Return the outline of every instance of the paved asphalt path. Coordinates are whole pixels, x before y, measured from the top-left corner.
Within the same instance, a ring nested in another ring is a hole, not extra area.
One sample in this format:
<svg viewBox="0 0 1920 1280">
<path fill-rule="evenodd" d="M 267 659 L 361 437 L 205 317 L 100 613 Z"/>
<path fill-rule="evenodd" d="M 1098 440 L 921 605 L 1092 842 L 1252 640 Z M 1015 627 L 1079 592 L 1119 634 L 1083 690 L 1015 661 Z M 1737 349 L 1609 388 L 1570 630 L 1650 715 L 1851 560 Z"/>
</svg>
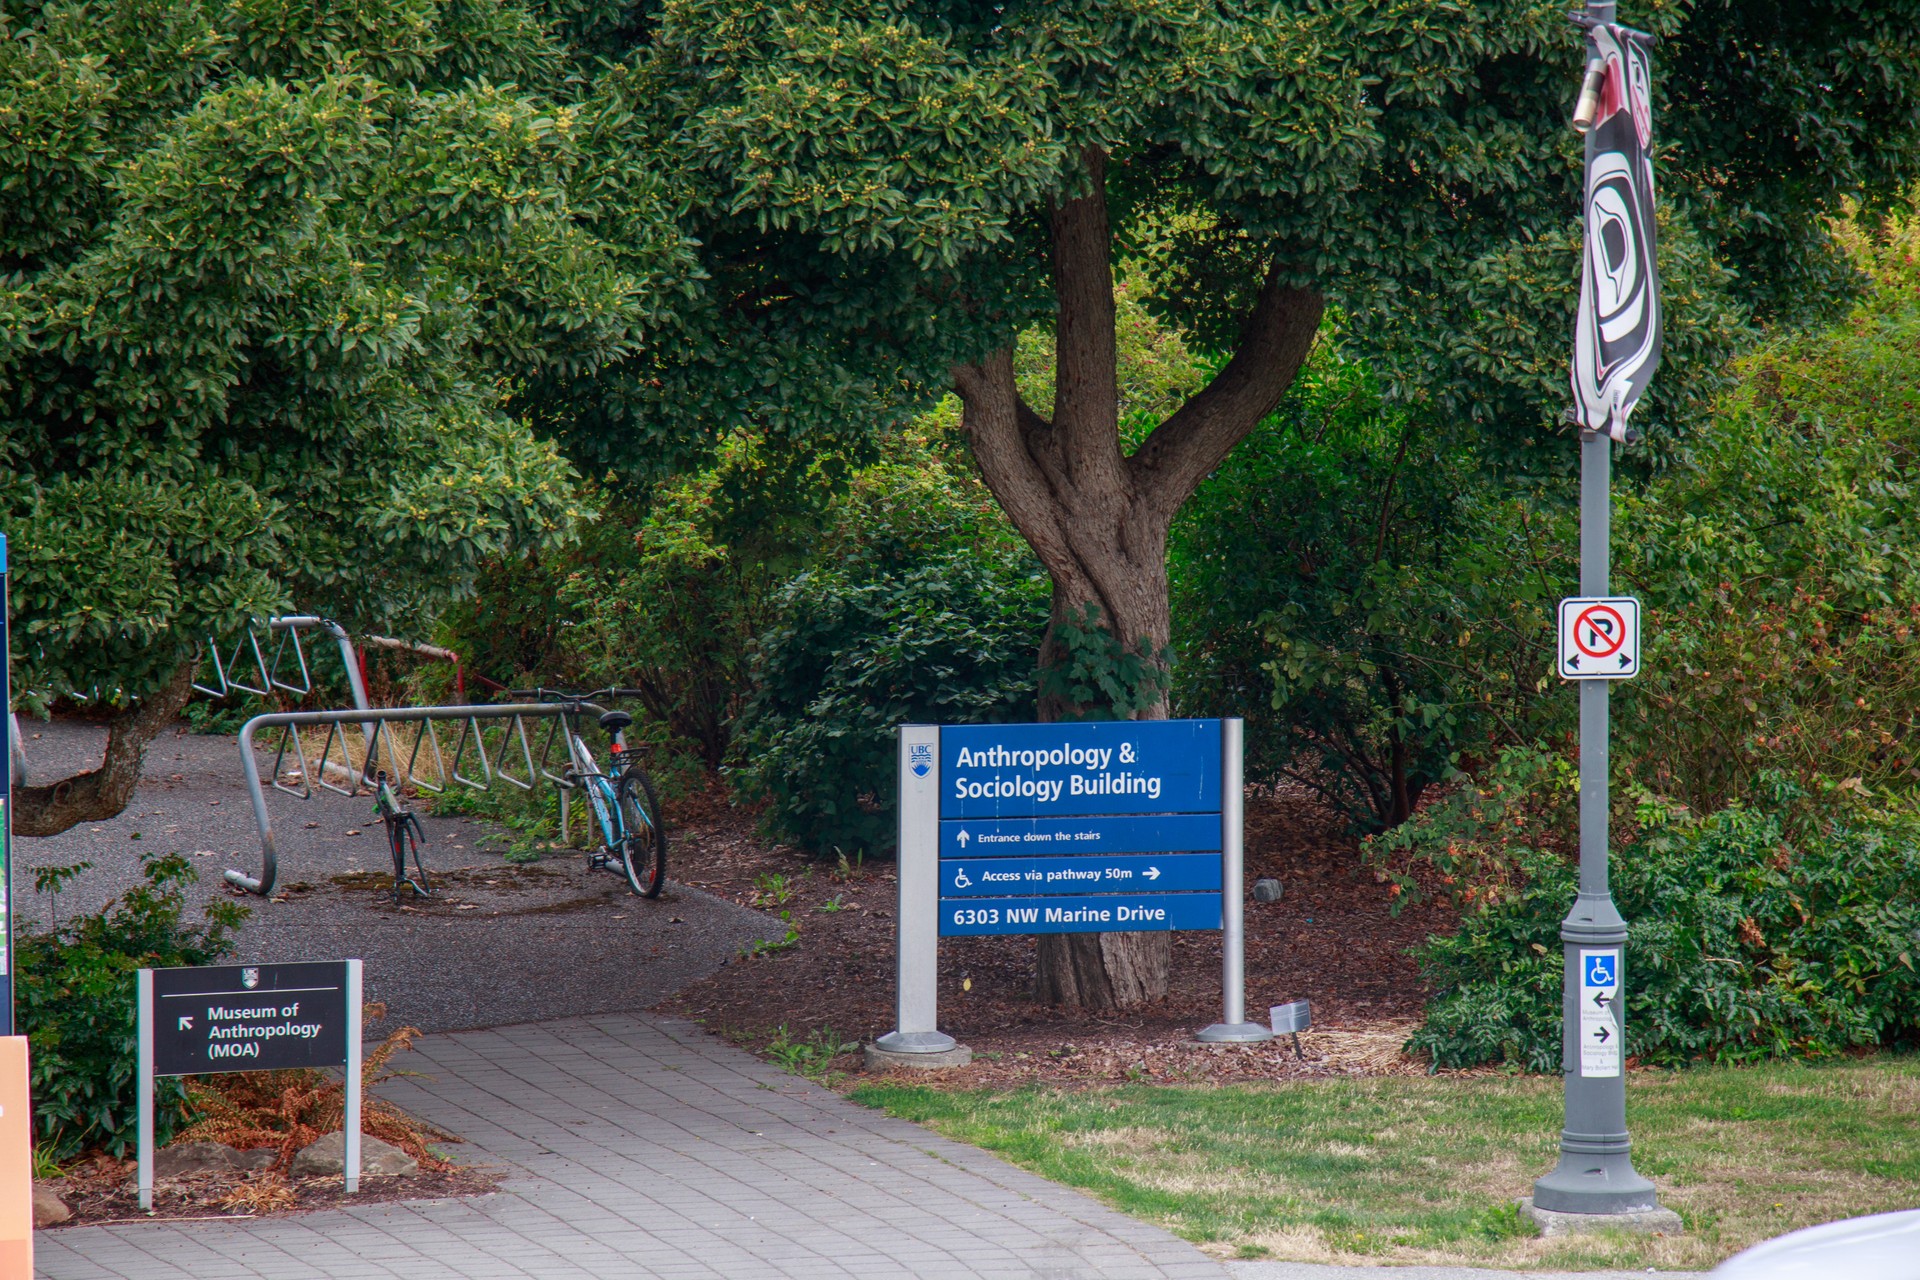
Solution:
<svg viewBox="0 0 1920 1280">
<path fill-rule="evenodd" d="M 427 865 L 438 886 L 431 900 L 396 906 L 389 897 L 390 857 L 369 800 L 319 792 L 308 801 L 268 788 L 268 803 L 280 851 L 276 901 L 236 894 L 221 878 L 229 866 L 259 875 L 259 840 L 242 779 L 237 736 L 189 734 L 182 729 L 164 734 L 151 746 L 133 803 L 116 819 L 80 826 L 56 837 L 16 839 L 15 902 L 25 923 L 92 910 L 138 881 L 144 854 L 185 853 L 199 873 L 197 899 L 241 901 L 252 913 L 238 936 L 234 963 L 363 958 L 368 999 L 387 1004 L 386 1028 L 407 1025 L 438 1031 L 646 1008 L 712 971 L 760 938 L 783 938 L 785 929 L 764 915 L 676 883 L 670 846 L 667 888 L 659 900 L 638 899 L 614 873 L 588 871 L 581 854 L 551 854 L 529 867 L 509 865 L 487 825 L 464 819 L 425 819 Z M 106 740 L 102 729 L 73 720 L 42 723 L 22 718 L 30 781 L 43 781 L 97 765 Z M 54 899 L 33 891 L 32 868 L 93 863 Z"/>
</svg>

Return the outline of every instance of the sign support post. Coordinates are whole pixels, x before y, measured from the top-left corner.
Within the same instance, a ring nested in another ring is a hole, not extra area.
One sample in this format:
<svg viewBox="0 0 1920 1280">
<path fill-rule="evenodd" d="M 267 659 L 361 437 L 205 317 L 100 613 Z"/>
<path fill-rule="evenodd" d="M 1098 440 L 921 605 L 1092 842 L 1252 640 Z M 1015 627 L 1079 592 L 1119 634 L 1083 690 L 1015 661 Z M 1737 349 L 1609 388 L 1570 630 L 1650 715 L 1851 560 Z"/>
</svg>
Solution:
<svg viewBox="0 0 1920 1280">
<path fill-rule="evenodd" d="M 152 1209 L 154 1177 L 154 1116 L 153 979 L 151 970 L 143 968 L 136 972 L 137 1018 L 137 1181 L 139 1208 L 144 1212 Z"/>
<path fill-rule="evenodd" d="M 1273 1039 L 1271 1028 L 1245 1020 L 1244 922 L 1244 811 L 1243 750 L 1244 720 L 1230 717 L 1221 721 L 1222 747 L 1221 815 L 1222 833 L 1222 892 L 1223 1020 L 1196 1033 L 1196 1040 L 1207 1043 L 1254 1043 Z"/>
<path fill-rule="evenodd" d="M 940 730 L 938 725 L 905 725 L 898 730 L 899 776 L 896 937 L 897 956 L 896 1029 L 876 1039 L 873 1047 L 887 1054 L 972 1056 L 951 1037 L 937 1029 L 937 1012 L 939 861 Z"/>
<path fill-rule="evenodd" d="M 348 1194 L 358 1193 L 361 1169 L 361 1098 L 363 1051 L 363 1030 L 362 961 L 356 958 L 346 961 L 347 1028 L 343 1128 L 344 1147 L 343 1154 L 344 1191 Z"/>
</svg>

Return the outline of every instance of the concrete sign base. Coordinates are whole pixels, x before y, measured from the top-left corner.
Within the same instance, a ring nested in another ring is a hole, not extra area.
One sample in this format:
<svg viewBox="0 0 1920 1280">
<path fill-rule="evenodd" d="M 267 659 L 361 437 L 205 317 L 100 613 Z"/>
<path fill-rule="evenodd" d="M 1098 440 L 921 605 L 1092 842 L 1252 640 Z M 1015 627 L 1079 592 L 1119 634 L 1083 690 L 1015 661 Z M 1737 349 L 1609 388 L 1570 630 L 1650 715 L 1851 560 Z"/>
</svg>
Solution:
<svg viewBox="0 0 1920 1280">
<path fill-rule="evenodd" d="M 883 1040 L 864 1046 L 864 1064 L 867 1071 L 883 1071 L 901 1068 L 919 1071 L 944 1069 L 969 1065 L 973 1058 L 972 1050 L 965 1045 L 955 1044 L 944 1050 L 897 1051 L 882 1047 Z"/>
</svg>

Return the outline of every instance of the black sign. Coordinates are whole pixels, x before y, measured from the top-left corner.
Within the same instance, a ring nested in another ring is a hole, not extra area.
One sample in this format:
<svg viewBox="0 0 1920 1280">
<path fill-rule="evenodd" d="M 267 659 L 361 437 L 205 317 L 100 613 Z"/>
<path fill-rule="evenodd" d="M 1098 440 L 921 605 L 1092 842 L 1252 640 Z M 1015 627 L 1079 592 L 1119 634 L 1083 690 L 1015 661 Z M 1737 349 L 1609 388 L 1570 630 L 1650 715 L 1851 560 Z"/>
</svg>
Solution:
<svg viewBox="0 0 1920 1280">
<path fill-rule="evenodd" d="M 347 961 L 153 969 L 154 1074 L 158 1076 L 345 1065 L 348 1028 Z"/>
</svg>

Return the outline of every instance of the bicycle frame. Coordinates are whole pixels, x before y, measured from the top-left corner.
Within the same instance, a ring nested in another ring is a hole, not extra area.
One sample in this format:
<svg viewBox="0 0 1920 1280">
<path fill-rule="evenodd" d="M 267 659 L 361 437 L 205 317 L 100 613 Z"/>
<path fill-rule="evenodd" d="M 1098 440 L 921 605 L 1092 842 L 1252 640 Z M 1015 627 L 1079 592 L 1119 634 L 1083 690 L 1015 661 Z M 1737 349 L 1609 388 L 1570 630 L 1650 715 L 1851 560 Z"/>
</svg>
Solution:
<svg viewBox="0 0 1920 1280">
<path fill-rule="evenodd" d="M 586 794 L 601 831 L 605 848 L 611 852 L 621 849 L 626 836 L 624 820 L 619 811 L 614 783 L 601 770 L 581 735 L 569 726 L 566 735 L 573 778 Z M 613 755 L 617 761 L 624 759 L 624 733 L 615 733 Z"/>
</svg>

